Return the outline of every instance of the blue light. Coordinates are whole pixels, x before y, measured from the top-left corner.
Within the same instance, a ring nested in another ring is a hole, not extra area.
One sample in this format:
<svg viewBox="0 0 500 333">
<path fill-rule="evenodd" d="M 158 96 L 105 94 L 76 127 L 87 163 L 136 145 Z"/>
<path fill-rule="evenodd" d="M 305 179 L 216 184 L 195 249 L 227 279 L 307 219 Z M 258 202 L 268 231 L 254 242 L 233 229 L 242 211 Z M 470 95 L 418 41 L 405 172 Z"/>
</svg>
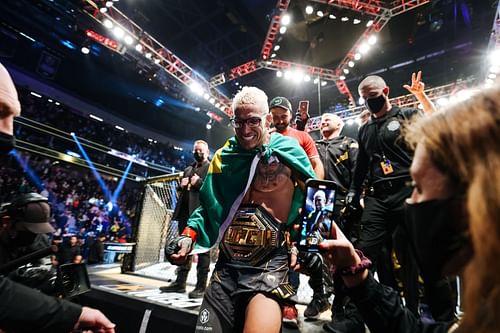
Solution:
<svg viewBox="0 0 500 333">
<path fill-rule="evenodd" d="M 75 44 L 68 40 L 60 40 L 61 44 L 70 49 L 75 50 L 77 48 Z"/>
<path fill-rule="evenodd" d="M 156 100 L 155 100 L 154 104 L 156 105 L 154 106 L 160 107 L 166 102 L 162 99 L 160 98 Z"/>
<path fill-rule="evenodd" d="M 77 158 L 81 158 L 81 155 L 77 153 L 70 150 L 66 150 L 66 154 L 73 157 Z"/>
</svg>

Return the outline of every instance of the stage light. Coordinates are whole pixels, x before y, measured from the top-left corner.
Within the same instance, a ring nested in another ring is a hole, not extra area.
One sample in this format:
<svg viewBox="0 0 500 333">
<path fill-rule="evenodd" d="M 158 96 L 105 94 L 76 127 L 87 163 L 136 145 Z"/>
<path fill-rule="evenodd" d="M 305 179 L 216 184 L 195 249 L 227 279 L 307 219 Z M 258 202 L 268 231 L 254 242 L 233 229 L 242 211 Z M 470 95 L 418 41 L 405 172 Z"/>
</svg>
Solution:
<svg viewBox="0 0 500 333">
<path fill-rule="evenodd" d="M 329 18 L 334 20 L 334 19 L 338 18 L 333 14 L 329 14 Z"/>
<path fill-rule="evenodd" d="M 346 22 L 350 20 L 349 19 L 347 16 L 343 16 L 341 19 L 342 22 Z"/>
<path fill-rule="evenodd" d="M 284 73 L 284 78 L 287 79 L 291 79 L 292 77 L 292 72 L 290 70 L 286 70 Z"/>
<path fill-rule="evenodd" d="M 358 105 L 364 105 L 365 101 L 363 97 L 360 96 L 358 100 Z"/>
<path fill-rule="evenodd" d="M 55 105 L 59 106 L 60 104 L 60 103 L 56 101 L 55 104 Z"/>
<path fill-rule="evenodd" d="M 291 20 L 291 18 L 289 14 L 285 14 L 282 18 L 281 20 L 281 24 L 285 26 L 289 24 Z"/>
<path fill-rule="evenodd" d="M 488 76 L 488 78 L 493 80 L 498 76 L 494 73 L 490 73 Z"/>
<path fill-rule="evenodd" d="M 106 1 L 105 5 L 109 8 L 113 6 L 113 1 Z"/>
<path fill-rule="evenodd" d="M 366 27 L 369 27 L 373 25 L 373 20 L 369 20 L 366 25 Z"/>
<path fill-rule="evenodd" d="M 54 101 L 52 99 L 48 99 L 48 102 L 51 103 Z"/>
<path fill-rule="evenodd" d="M 362 43 L 359 48 L 360 53 L 363 54 L 367 53 L 369 51 L 370 47 L 368 44 L 364 43 Z"/>
<path fill-rule="evenodd" d="M 43 96 L 35 92 L 30 92 L 31 95 L 39 98 L 43 98 L 41 97 Z"/>
<path fill-rule="evenodd" d="M 281 76 L 282 78 L 283 74 L 281 71 L 277 71 L 276 74 L 276 76 L 280 78 Z"/>
<path fill-rule="evenodd" d="M 218 102 L 215 104 L 215 107 L 219 108 L 221 104 Z"/>
<path fill-rule="evenodd" d="M 327 81 L 321 81 L 321 86 L 326 86 L 327 85 Z"/>
<path fill-rule="evenodd" d="M 199 107 L 195 107 L 194 111 L 195 110 L 197 112 L 198 112 L 202 109 Z"/>
<path fill-rule="evenodd" d="M 368 42 L 369 45 L 374 45 L 377 41 L 377 40 L 376 36 L 373 35 L 369 37 Z"/>
<path fill-rule="evenodd" d="M 154 59 L 154 63 L 156 64 L 160 64 L 161 60 L 159 58 L 155 58 L 157 59 Z"/>
<path fill-rule="evenodd" d="M 304 76 L 303 72 L 302 72 L 298 70 L 293 73 L 293 79 L 295 83 L 298 83 L 302 81 Z"/>
<path fill-rule="evenodd" d="M 209 100 L 210 96 L 208 93 L 204 93 L 203 97 L 205 98 L 203 99 Z"/>
<path fill-rule="evenodd" d="M 310 15 L 312 14 L 314 10 L 312 6 L 308 5 L 309 6 L 306 6 L 305 10 L 306 14 Z"/>
<path fill-rule="evenodd" d="M 278 51 L 280 49 L 280 45 L 276 45 L 274 48 L 274 51 Z"/>
<path fill-rule="evenodd" d="M 115 126 L 115 127 L 117 130 L 124 131 L 124 128 L 120 126 L 116 125 Z"/>
<path fill-rule="evenodd" d="M 89 114 L 89 116 L 90 118 L 100 122 L 103 122 L 103 119 L 99 117 L 92 114 Z"/>
<path fill-rule="evenodd" d="M 353 61 L 349 61 L 348 64 L 348 66 L 352 68 L 353 66 L 354 68 L 355 64 Z"/>
<path fill-rule="evenodd" d="M 316 15 L 319 17 L 323 17 L 324 15 L 323 11 L 319 10 L 316 12 Z"/>
<path fill-rule="evenodd" d="M 271 58 L 275 58 L 277 56 L 276 53 L 272 53 L 271 56 Z"/>
<path fill-rule="evenodd" d="M 354 56 L 355 61 L 356 60 L 360 60 L 362 56 L 361 55 L 360 53 L 356 53 Z"/>
<path fill-rule="evenodd" d="M 106 13 L 108 10 L 108 8 L 104 6 L 105 7 L 102 7 L 98 10 L 102 13 Z"/>
<path fill-rule="evenodd" d="M 349 69 L 345 68 L 344 67 L 343 71 L 345 74 L 349 74 Z"/>
<path fill-rule="evenodd" d="M 280 31 L 279 29 L 280 34 L 285 34 L 287 30 L 287 27 L 285 26 L 280 27 Z"/>
<path fill-rule="evenodd" d="M 125 32 L 119 27 L 115 27 L 113 30 L 114 35 L 118 38 L 120 39 L 124 36 Z"/>
<path fill-rule="evenodd" d="M 111 20 L 107 19 L 106 18 L 103 22 L 103 24 L 106 28 L 111 29 L 113 28 L 113 24 Z"/>
<path fill-rule="evenodd" d="M 420 102 L 417 106 L 418 109 L 423 110 L 423 106 Z"/>
<path fill-rule="evenodd" d="M 362 22 L 360 21 L 362 20 L 356 19 L 354 19 L 353 22 L 354 25 L 356 25 Z"/>
<path fill-rule="evenodd" d="M 151 59 L 152 57 L 152 53 L 149 52 L 145 54 L 145 56 L 147 59 Z"/>
<path fill-rule="evenodd" d="M 314 84 L 318 84 L 319 80 L 319 78 L 315 78 L 313 81 Z"/>
<path fill-rule="evenodd" d="M 199 83 L 193 80 L 189 86 L 191 90 L 195 93 L 200 96 L 202 96 L 204 93 L 203 89 Z"/>
<path fill-rule="evenodd" d="M 208 123 L 206 125 L 206 129 L 209 130 L 213 127 L 212 126 L 213 121 L 211 118 Z"/>
<path fill-rule="evenodd" d="M 135 50 L 139 52 L 141 52 L 143 50 L 143 46 L 141 44 L 137 44 L 135 47 Z"/>
<path fill-rule="evenodd" d="M 81 52 L 86 55 L 90 53 L 90 49 L 86 46 L 82 46 L 81 48 Z"/>
<path fill-rule="evenodd" d="M 342 75 L 338 78 L 341 80 L 345 80 L 347 78 L 343 75 Z"/>
<path fill-rule="evenodd" d="M 215 104 L 215 97 L 214 99 L 213 97 L 209 99 L 209 103 L 213 104 L 211 105 Z"/>
<path fill-rule="evenodd" d="M 125 36 L 124 40 L 126 44 L 131 45 L 133 42 L 134 41 L 132 37 L 128 35 L 126 36 Z"/>
<path fill-rule="evenodd" d="M 309 82 L 311 79 L 309 75 L 304 75 L 304 80 L 305 82 Z"/>
</svg>

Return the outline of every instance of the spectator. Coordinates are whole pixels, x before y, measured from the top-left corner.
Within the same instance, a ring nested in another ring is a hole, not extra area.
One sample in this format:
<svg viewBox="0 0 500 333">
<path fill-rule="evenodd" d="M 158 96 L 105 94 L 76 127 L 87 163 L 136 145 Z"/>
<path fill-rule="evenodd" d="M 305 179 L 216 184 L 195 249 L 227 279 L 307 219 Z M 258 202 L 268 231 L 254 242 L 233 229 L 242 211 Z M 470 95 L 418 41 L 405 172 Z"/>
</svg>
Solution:
<svg viewBox="0 0 500 333">
<path fill-rule="evenodd" d="M 332 234 L 332 240 L 325 241 L 321 246 L 325 252 L 325 256 L 342 274 L 352 300 L 357 305 L 371 333 L 388 332 L 452 332 L 489 333 L 498 332 L 498 314 L 500 310 L 500 269 L 496 262 L 500 247 L 500 203 L 498 199 L 500 191 L 500 151 L 497 146 L 500 141 L 500 86 L 497 85 L 466 101 L 422 119 L 407 128 L 406 140 L 416 150 L 410 171 L 413 179 L 413 190 L 405 208 L 407 217 L 406 226 L 410 233 L 410 238 L 424 281 L 436 281 L 447 275 L 455 275 L 463 271 L 464 290 L 463 297 L 464 315 L 462 320 L 432 323 L 422 322 L 403 306 L 396 292 L 390 288 L 377 283 L 367 269 L 369 265 L 361 252 L 357 252 L 337 227 Z"/>
</svg>

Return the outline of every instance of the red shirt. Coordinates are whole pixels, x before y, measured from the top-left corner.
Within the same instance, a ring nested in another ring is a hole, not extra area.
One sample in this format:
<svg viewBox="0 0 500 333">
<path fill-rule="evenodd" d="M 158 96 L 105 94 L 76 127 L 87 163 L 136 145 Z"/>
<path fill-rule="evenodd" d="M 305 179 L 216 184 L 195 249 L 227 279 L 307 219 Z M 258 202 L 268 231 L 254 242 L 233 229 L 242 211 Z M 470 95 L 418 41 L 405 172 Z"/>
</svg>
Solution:
<svg viewBox="0 0 500 333">
<path fill-rule="evenodd" d="M 319 158 L 319 154 L 315 145 L 314 141 L 310 135 L 306 132 L 297 130 L 288 126 L 285 132 L 277 132 L 275 128 L 270 132 L 276 132 L 286 136 L 292 137 L 296 139 L 301 147 L 303 148 L 310 160 L 314 158 Z"/>
</svg>

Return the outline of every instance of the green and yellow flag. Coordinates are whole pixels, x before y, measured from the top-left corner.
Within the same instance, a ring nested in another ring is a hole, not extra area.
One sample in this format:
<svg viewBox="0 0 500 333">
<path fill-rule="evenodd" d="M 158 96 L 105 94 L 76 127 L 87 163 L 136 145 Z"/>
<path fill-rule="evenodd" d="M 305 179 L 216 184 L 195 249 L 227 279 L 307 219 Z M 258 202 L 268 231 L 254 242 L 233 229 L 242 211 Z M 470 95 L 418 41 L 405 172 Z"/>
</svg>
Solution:
<svg viewBox="0 0 500 333">
<path fill-rule="evenodd" d="M 272 132 L 269 143 L 252 150 L 243 150 L 235 137 L 230 138 L 214 155 L 207 174 L 200 192 L 200 198 L 201 206 L 193 212 L 187 223 L 189 227 L 197 231 L 197 247 L 208 248 L 214 245 L 225 230 L 221 229 L 230 212 L 235 201 L 245 190 L 249 177 L 251 164 L 257 154 L 266 162 L 273 155 L 278 157 L 280 161 L 290 167 L 304 181 L 315 176 L 308 157 L 295 139 Z M 296 185 L 287 225 L 293 224 L 298 218 L 298 210 L 302 203 L 304 194 Z"/>
</svg>

